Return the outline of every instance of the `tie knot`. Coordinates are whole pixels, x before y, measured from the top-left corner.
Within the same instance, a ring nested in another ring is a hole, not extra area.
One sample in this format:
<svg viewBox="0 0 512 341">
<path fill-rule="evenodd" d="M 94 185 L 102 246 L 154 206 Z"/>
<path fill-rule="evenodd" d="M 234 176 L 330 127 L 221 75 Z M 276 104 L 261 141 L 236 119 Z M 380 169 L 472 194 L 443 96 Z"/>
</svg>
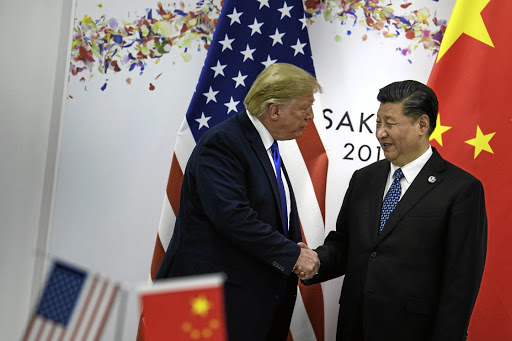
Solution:
<svg viewBox="0 0 512 341">
<path fill-rule="evenodd" d="M 402 168 L 398 168 L 395 172 L 394 174 L 394 178 L 400 180 L 404 175 L 402 170 L 400 169 Z"/>
<path fill-rule="evenodd" d="M 272 152 L 277 152 L 275 151 L 279 152 L 279 147 L 278 149 L 277 141 L 274 140 L 274 141 L 270 148 Z"/>
</svg>

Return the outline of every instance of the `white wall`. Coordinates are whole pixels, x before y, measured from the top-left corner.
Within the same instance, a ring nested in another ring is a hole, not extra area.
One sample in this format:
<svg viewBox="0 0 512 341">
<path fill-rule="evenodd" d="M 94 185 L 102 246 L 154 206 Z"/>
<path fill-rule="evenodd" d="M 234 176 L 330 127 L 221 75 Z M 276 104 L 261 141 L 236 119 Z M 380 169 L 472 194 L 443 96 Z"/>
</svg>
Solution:
<svg viewBox="0 0 512 341">
<path fill-rule="evenodd" d="M 0 267 L 0 340 L 19 340 L 32 305 L 31 298 L 37 293 L 32 293 L 33 277 L 40 280 L 42 267 L 35 267 L 39 226 L 46 226 L 49 206 L 48 195 L 53 183 L 53 174 L 64 74 L 62 58 L 66 56 L 67 35 L 70 17 L 71 1 L 54 0 L 44 1 L 27 0 L 23 1 L 0 1 L 0 25 L 2 33 L 0 60 Z M 46 231 L 43 227 L 39 237 L 44 246 L 46 240 Z M 47 155 L 50 161 L 46 168 Z"/>
</svg>

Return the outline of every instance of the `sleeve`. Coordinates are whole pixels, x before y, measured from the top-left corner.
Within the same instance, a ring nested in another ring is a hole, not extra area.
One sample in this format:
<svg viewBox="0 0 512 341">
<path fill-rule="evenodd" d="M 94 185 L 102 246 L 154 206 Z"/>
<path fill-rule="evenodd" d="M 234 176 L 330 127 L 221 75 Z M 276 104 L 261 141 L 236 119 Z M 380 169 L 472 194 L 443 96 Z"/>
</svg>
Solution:
<svg viewBox="0 0 512 341">
<path fill-rule="evenodd" d="M 318 274 L 311 279 L 303 282 L 308 285 L 322 282 L 344 275 L 346 270 L 346 263 L 348 250 L 349 236 L 349 224 L 350 204 L 354 186 L 357 171 L 353 175 L 350 181 L 349 186 L 344 198 L 343 203 L 338 216 L 336 226 L 336 230 L 329 233 L 324 242 L 324 244 L 315 249 L 320 259 L 321 265 Z"/>
<path fill-rule="evenodd" d="M 253 167 L 242 154 L 248 150 L 238 147 L 239 143 L 246 143 L 246 141 L 233 141 L 225 136 L 217 136 L 201 144 L 195 175 L 198 194 L 205 213 L 214 226 L 217 232 L 241 247 L 246 252 L 261 260 L 261 261 L 284 274 L 290 274 L 300 253 L 300 247 L 293 242 L 284 237 L 281 233 L 274 231 L 270 225 L 258 219 L 258 213 L 248 198 L 246 177 L 248 173 L 247 167 Z"/>
<path fill-rule="evenodd" d="M 463 188 L 456 198 L 449 216 L 446 244 L 441 252 L 445 254 L 444 259 L 443 280 L 438 312 L 435 324 L 433 340 L 437 341 L 460 340 L 465 340 L 470 317 L 476 300 L 483 274 L 486 255 L 487 239 L 487 221 L 484 192 L 481 182 L 475 179 Z"/>
</svg>

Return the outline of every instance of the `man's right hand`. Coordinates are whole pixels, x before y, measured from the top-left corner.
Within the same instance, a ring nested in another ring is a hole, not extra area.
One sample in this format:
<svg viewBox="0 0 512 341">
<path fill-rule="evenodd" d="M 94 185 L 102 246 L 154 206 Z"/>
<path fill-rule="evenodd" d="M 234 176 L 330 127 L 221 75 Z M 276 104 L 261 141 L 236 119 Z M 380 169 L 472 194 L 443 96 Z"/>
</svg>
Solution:
<svg viewBox="0 0 512 341">
<path fill-rule="evenodd" d="M 310 279 L 318 273 L 321 264 L 319 259 L 317 253 L 304 243 L 301 242 L 297 244 L 301 247 L 301 252 L 293 269 L 293 272 L 298 275 L 300 279 L 305 280 Z"/>
</svg>

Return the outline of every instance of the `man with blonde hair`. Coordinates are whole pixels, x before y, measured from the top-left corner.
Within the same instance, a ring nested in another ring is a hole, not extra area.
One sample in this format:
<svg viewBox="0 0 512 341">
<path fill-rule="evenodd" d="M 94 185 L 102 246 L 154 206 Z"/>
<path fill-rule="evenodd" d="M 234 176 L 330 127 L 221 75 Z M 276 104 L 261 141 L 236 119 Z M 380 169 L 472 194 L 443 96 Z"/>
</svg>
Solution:
<svg viewBox="0 0 512 341">
<path fill-rule="evenodd" d="M 288 140 L 300 137 L 304 128 L 314 116 L 312 109 L 315 93 L 322 90 L 316 79 L 302 69 L 289 64 L 276 63 L 263 70 L 254 82 L 245 99 L 246 109 L 207 131 L 194 148 L 185 170 L 181 192 L 180 207 L 171 241 L 157 275 L 157 279 L 217 272 L 226 273 L 225 300 L 228 336 L 230 340 L 286 340 L 295 302 L 298 278 L 292 271 L 299 269 L 309 275 L 317 272 L 319 265 L 317 254 L 296 244 L 301 241 L 301 232 L 294 195 L 276 140 Z"/>
</svg>

